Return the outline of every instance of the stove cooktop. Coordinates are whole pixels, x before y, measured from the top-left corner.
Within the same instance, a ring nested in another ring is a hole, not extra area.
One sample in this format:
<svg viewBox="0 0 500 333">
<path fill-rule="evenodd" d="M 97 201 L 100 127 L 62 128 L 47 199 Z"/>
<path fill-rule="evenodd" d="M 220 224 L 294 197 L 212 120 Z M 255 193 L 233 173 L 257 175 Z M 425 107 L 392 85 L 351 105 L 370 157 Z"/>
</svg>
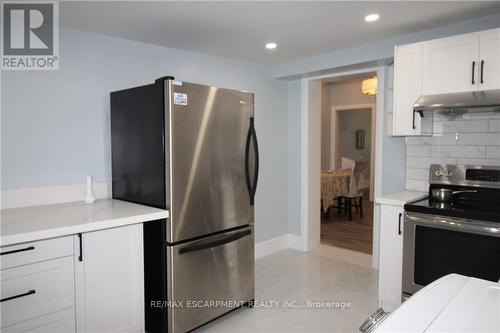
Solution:
<svg viewBox="0 0 500 333">
<path fill-rule="evenodd" d="M 500 223 L 500 204 L 492 202 L 487 202 L 476 200 L 460 201 L 448 203 L 438 202 L 430 198 L 428 198 L 406 204 L 404 207 L 405 211 L 412 212 L 460 218 L 494 222 Z"/>
<path fill-rule="evenodd" d="M 483 221 L 488 221 L 500 223 L 500 166 L 447 165 L 433 164 L 430 168 L 429 183 L 429 197 L 415 202 L 409 203 L 404 206 L 405 211 Z M 452 197 L 452 202 L 440 202 L 432 199 L 431 195 L 433 189 L 443 189 L 441 188 L 457 191 Z"/>
</svg>

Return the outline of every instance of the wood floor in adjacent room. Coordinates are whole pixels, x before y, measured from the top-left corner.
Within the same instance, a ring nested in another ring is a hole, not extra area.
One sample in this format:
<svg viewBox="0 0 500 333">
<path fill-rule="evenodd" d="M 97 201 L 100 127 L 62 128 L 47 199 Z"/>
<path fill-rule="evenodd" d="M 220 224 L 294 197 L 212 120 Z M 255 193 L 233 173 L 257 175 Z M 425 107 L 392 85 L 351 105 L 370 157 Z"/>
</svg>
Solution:
<svg viewBox="0 0 500 333">
<path fill-rule="evenodd" d="M 369 196 L 365 195 L 363 202 L 364 218 L 360 217 L 353 207 L 353 219 L 349 222 L 347 214 L 338 214 L 336 208 L 332 208 L 330 213 L 321 219 L 321 243 L 325 245 L 329 245 L 360 252 L 368 254 L 372 253 L 373 219 L 373 203 L 368 200 Z"/>
</svg>

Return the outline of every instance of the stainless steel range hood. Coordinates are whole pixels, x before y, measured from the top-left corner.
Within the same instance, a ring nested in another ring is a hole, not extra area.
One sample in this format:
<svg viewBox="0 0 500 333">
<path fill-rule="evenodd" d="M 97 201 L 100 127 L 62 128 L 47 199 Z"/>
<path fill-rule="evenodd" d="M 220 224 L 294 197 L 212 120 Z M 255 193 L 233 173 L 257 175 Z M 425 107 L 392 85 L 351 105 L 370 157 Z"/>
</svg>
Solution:
<svg viewBox="0 0 500 333">
<path fill-rule="evenodd" d="M 431 111 L 445 110 L 452 111 L 500 111 L 500 89 L 496 90 L 480 91 L 431 95 L 423 95 L 418 99 L 414 105 L 414 112 Z"/>
</svg>

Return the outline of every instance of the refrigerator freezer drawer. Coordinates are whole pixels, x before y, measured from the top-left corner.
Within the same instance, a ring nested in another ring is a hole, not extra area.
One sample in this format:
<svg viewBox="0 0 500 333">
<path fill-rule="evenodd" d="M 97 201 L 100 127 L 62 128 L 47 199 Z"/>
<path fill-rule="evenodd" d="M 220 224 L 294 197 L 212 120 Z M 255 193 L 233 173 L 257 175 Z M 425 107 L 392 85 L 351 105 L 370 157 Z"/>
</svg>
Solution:
<svg viewBox="0 0 500 333">
<path fill-rule="evenodd" d="M 186 332 L 207 322 L 235 308 L 241 303 L 254 299 L 254 243 L 253 226 L 244 228 L 178 245 L 167 248 L 167 255 L 171 263 L 168 268 L 167 275 L 169 299 L 172 305 L 169 309 L 168 318 L 169 332 Z"/>
</svg>

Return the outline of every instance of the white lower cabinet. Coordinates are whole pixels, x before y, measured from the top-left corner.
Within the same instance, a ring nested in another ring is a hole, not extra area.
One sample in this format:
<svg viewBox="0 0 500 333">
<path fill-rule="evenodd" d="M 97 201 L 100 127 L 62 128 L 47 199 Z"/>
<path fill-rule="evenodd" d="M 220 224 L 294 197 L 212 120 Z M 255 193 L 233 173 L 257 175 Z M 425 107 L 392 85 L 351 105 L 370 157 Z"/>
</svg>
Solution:
<svg viewBox="0 0 500 333">
<path fill-rule="evenodd" d="M 380 224 L 380 241 L 379 264 L 379 301 L 384 310 L 391 311 L 401 304 L 402 288 L 402 267 L 403 245 L 404 210 L 402 206 L 395 206 L 382 204 L 380 208 L 381 213 Z"/>
<path fill-rule="evenodd" d="M 1 289 L 2 307 L 1 305 L 2 327 L 6 326 L 39 316 L 74 306 L 74 281 L 73 274 L 74 270 L 72 257 L 64 257 L 9 269 L 2 270 L 1 275 Z"/>
<path fill-rule="evenodd" d="M 26 332 L 33 333 L 66 333 L 75 331 L 75 307 L 71 307 L 66 309 L 41 316 L 2 328 L 1 333 L 22 333 Z"/>
<path fill-rule="evenodd" d="M 107 333 L 118 332 L 144 332 L 143 224 L 135 224 L 76 235 L 2 247 L 0 251 L 2 258 L 0 285 L 1 303 L 0 332 L 42 332 L 46 333 L 69 332 Z"/>
<path fill-rule="evenodd" d="M 144 303 L 143 252 L 142 223 L 128 226 L 120 227 L 75 235 L 75 272 L 76 318 L 76 329 L 78 333 L 83 332 L 93 333 L 98 332 L 144 332 Z"/>
</svg>

